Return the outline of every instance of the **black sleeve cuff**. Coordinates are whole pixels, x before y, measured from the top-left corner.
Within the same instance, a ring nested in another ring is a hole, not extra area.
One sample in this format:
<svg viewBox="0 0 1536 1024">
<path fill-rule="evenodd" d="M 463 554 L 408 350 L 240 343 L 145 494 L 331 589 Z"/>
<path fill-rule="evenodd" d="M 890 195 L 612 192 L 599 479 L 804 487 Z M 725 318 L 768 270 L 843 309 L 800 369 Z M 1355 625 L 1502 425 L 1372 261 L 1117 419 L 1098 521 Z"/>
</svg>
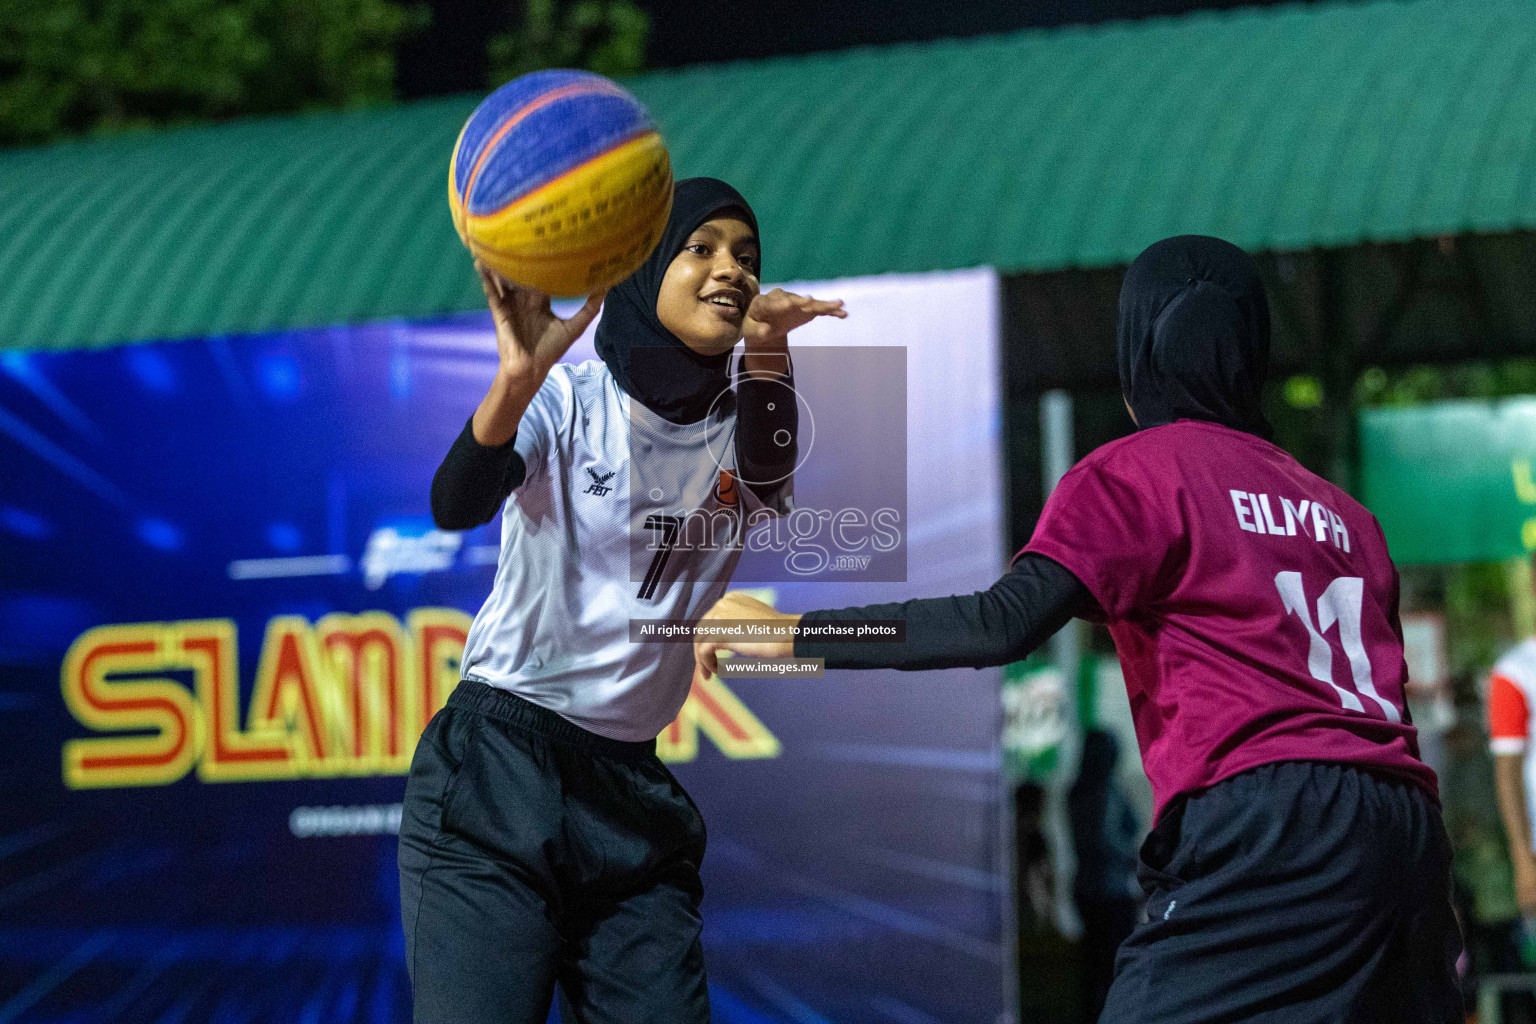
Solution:
<svg viewBox="0 0 1536 1024">
<path fill-rule="evenodd" d="M 798 403 L 794 397 L 793 365 L 787 362 L 783 374 L 765 378 L 749 377 L 739 360 L 737 370 L 737 427 L 736 436 L 737 462 L 742 480 L 762 497 L 773 492 L 794 470 L 797 461 Z"/>
<path fill-rule="evenodd" d="M 439 528 L 447 530 L 466 530 L 492 521 L 505 499 L 526 479 L 526 464 L 515 448 L 515 438 L 500 446 L 483 446 L 473 437 L 471 417 L 453 444 L 433 478 L 430 497 L 433 520 Z"/>
</svg>

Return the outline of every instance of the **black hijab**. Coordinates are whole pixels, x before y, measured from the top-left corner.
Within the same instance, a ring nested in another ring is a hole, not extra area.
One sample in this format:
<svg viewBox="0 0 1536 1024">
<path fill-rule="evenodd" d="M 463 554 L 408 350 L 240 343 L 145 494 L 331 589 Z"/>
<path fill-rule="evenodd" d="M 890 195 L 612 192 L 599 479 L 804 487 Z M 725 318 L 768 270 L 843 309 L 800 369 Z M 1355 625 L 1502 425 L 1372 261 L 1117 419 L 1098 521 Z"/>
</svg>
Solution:
<svg viewBox="0 0 1536 1024">
<path fill-rule="evenodd" d="M 1211 236 L 1185 235 L 1161 240 L 1144 250 L 1125 272 L 1119 301 L 1118 360 L 1123 394 L 1142 430 L 1184 418 L 1209 421 L 1268 438 L 1272 430 L 1262 411 L 1262 393 L 1269 358 L 1270 318 L 1266 295 L 1255 261 L 1237 246 Z"/>
<path fill-rule="evenodd" d="M 656 310 L 659 291 L 667 269 L 694 230 L 723 210 L 738 210 L 757 235 L 756 217 L 744 198 L 729 185 L 716 179 L 699 177 L 676 181 L 670 217 L 654 250 L 641 268 L 609 290 L 595 336 L 595 347 L 623 391 L 666 420 L 682 425 L 703 420 L 717 397 L 729 387 L 729 352 L 714 356 L 696 354 L 660 322 Z"/>
</svg>

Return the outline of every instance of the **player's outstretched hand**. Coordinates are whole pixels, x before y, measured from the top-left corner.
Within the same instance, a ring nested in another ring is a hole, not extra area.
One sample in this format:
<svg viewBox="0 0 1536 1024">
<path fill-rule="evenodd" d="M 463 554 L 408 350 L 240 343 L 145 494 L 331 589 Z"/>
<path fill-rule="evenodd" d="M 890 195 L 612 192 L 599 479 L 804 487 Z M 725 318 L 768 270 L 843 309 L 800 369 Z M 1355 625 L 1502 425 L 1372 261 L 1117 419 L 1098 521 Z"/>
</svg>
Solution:
<svg viewBox="0 0 1536 1024">
<path fill-rule="evenodd" d="M 499 372 L 509 379 L 537 386 L 597 315 L 604 297 L 603 292 L 590 295 L 581 309 L 568 320 L 562 320 L 553 313 L 549 296 L 536 290 L 507 282 L 477 260 L 475 264 L 493 316 L 499 357 Z"/>
<path fill-rule="evenodd" d="M 758 295 L 749 306 L 743 332 L 747 350 L 782 342 L 790 331 L 807 323 L 819 316 L 846 318 L 847 314 L 842 300 L 821 300 L 776 288 L 769 292 Z"/>
<path fill-rule="evenodd" d="M 750 640 L 733 638 L 725 640 L 700 639 L 695 641 L 695 655 L 698 669 L 707 675 L 717 674 L 718 654 L 723 651 L 758 658 L 788 658 L 794 655 L 793 639 Z M 792 614 L 780 613 L 769 605 L 740 591 L 732 591 L 723 596 L 700 620 L 701 624 L 714 621 L 775 623 L 790 626 L 797 624 L 802 616 Z"/>
</svg>

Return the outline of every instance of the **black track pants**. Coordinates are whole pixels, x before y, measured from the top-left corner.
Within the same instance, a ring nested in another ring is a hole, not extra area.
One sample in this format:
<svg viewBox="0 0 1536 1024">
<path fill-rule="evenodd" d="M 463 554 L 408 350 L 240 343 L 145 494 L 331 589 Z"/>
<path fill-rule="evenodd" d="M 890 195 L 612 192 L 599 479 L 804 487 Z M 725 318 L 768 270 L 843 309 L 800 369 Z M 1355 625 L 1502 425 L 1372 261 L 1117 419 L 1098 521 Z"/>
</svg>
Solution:
<svg viewBox="0 0 1536 1024">
<path fill-rule="evenodd" d="M 1120 946 L 1114 980 L 1101 1021 L 1105 1024 L 1182 1024 L 1254 1021 L 1278 1024 L 1460 1024 L 1464 1017 L 1454 969 L 1462 943 L 1451 907 L 1449 847 L 1437 805 L 1417 787 L 1340 764 L 1284 761 L 1242 772 L 1167 809 L 1143 847 L 1140 877 L 1149 897 L 1146 921 Z"/>
<path fill-rule="evenodd" d="M 689 797 L 654 753 L 654 743 L 626 743 L 599 737 L 534 704 L 480 683 L 466 680 L 428 726 L 416 750 L 406 790 L 399 853 L 403 922 L 417 1024 L 544 1024 L 557 981 L 574 1024 L 702 1024 L 709 1016 L 701 943 L 699 868 L 705 846 L 704 822 Z"/>
</svg>

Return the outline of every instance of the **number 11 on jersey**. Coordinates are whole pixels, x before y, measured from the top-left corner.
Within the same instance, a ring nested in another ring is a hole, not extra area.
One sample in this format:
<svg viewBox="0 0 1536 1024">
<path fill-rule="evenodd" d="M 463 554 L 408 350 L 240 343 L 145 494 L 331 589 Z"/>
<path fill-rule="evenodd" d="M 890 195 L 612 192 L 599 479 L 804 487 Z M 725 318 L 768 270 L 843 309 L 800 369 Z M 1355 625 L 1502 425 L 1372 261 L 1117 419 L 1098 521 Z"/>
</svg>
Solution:
<svg viewBox="0 0 1536 1024">
<path fill-rule="evenodd" d="M 1337 693 L 1345 709 L 1366 713 L 1359 695 L 1363 695 L 1378 704 L 1390 722 L 1401 722 L 1401 714 L 1398 708 L 1379 694 L 1374 685 L 1371 666 L 1361 637 L 1361 623 L 1364 582 L 1361 577 L 1339 577 L 1332 581 L 1317 601 L 1317 623 L 1314 627 L 1300 572 L 1282 571 L 1274 579 L 1287 614 L 1296 614 L 1306 628 L 1309 635 L 1308 669 L 1313 678 L 1330 685 Z M 1337 623 L 1339 640 L 1349 662 L 1355 693 L 1333 682 L 1333 651 L 1324 634 Z"/>
</svg>

